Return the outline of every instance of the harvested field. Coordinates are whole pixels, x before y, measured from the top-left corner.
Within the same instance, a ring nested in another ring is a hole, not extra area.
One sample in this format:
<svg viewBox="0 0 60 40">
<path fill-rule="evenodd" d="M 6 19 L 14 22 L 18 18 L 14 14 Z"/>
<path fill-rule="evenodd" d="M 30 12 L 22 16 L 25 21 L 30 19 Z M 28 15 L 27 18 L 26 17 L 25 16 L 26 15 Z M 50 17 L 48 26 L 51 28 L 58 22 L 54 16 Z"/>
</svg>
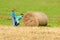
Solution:
<svg viewBox="0 0 60 40">
<path fill-rule="evenodd" d="M 10 27 L 5 26 L 5 27 L 0 26 L 0 40 L 60 40 L 60 28 L 55 28 L 43 27 L 12 27 L 14 26 Z"/>
</svg>

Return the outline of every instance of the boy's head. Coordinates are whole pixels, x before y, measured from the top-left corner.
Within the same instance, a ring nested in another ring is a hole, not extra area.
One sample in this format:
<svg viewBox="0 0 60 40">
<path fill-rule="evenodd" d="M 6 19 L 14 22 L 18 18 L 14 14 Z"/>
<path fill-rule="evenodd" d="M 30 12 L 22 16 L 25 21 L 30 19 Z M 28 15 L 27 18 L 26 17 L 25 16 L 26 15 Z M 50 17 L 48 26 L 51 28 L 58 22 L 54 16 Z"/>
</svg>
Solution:
<svg viewBox="0 0 60 40">
<path fill-rule="evenodd" d="M 23 17 L 23 13 L 21 13 L 22 18 Z"/>
</svg>

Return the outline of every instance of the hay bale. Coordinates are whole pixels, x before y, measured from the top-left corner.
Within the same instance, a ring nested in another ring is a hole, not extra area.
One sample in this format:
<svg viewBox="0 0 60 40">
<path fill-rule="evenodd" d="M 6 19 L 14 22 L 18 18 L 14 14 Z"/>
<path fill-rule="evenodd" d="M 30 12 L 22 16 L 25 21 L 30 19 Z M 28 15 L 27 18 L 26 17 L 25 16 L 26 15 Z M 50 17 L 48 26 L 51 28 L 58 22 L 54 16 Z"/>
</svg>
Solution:
<svg viewBox="0 0 60 40">
<path fill-rule="evenodd" d="M 42 12 L 28 12 L 23 16 L 22 21 L 23 25 L 26 26 L 42 26 L 40 25 L 45 26 L 48 24 L 48 19 L 46 15 Z"/>
</svg>

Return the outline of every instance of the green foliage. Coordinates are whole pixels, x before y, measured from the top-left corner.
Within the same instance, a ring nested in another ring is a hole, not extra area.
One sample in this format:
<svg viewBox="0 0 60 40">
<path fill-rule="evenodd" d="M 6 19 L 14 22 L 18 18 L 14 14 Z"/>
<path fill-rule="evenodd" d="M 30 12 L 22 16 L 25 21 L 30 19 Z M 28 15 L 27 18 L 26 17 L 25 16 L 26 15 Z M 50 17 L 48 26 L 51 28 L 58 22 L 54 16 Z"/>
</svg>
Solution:
<svg viewBox="0 0 60 40">
<path fill-rule="evenodd" d="M 11 19 L 11 9 L 14 8 L 15 9 L 15 13 L 16 15 L 20 15 L 20 13 L 24 13 L 28 11 L 40 11 L 45 12 L 48 17 L 49 21 L 48 25 L 56 26 L 60 26 L 59 23 L 60 25 L 60 0 L 0 0 L 0 24 L 3 25 L 12 25 L 12 20 L 8 20 Z"/>
</svg>

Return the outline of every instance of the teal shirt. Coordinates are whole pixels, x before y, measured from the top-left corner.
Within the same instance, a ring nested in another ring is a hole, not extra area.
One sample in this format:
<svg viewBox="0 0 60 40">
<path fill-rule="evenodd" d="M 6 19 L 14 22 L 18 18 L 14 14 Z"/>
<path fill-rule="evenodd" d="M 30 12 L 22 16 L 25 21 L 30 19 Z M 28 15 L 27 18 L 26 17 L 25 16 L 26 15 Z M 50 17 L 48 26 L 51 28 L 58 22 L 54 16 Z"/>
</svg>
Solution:
<svg viewBox="0 0 60 40">
<path fill-rule="evenodd" d="M 16 16 L 16 19 L 19 20 L 23 17 L 21 16 Z"/>
</svg>

